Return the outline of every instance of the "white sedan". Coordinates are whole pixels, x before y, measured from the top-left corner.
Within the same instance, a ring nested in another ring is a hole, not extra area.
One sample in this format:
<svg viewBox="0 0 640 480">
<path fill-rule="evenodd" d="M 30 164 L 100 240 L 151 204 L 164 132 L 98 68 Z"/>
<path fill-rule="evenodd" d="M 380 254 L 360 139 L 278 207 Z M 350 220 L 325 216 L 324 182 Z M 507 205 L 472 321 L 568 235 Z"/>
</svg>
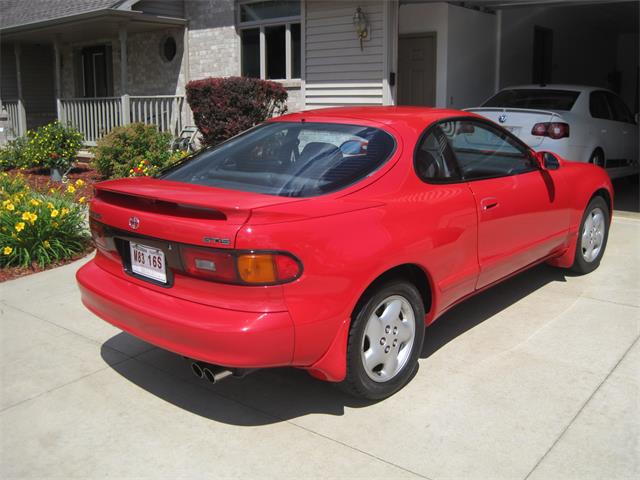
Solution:
<svg viewBox="0 0 640 480">
<path fill-rule="evenodd" d="M 498 123 L 536 150 L 544 150 L 556 153 L 565 159 L 593 163 L 607 169 L 610 176 L 615 178 L 638 173 L 639 150 L 637 117 L 631 113 L 620 97 L 610 91 L 599 88 L 569 85 L 529 85 L 506 88 L 500 91 L 479 107 L 467 109 Z"/>
</svg>

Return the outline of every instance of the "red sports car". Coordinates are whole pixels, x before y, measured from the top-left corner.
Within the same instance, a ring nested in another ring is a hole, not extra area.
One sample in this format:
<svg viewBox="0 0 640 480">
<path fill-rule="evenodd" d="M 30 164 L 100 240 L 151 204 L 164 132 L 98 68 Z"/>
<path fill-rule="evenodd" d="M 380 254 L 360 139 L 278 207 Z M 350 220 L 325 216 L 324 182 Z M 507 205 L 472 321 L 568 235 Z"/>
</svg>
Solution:
<svg viewBox="0 0 640 480">
<path fill-rule="evenodd" d="M 541 261 L 587 274 L 598 266 L 605 250 L 612 209 L 613 192 L 609 178 L 599 166 L 569 162 L 546 152 L 536 153 L 504 129 L 477 115 L 458 111 L 408 107 L 358 107 L 309 111 L 278 117 L 214 147 L 199 152 L 153 178 L 131 178 L 100 183 L 90 207 L 90 224 L 97 251 L 95 258 L 79 270 L 77 277 L 85 306 L 110 323 L 146 341 L 191 359 L 193 372 L 212 381 L 258 368 L 288 366 L 306 369 L 316 378 L 338 383 L 353 395 L 374 399 L 387 397 L 405 385 L 417 367 L 426 327 L 456 303 Z"/>
</svg>

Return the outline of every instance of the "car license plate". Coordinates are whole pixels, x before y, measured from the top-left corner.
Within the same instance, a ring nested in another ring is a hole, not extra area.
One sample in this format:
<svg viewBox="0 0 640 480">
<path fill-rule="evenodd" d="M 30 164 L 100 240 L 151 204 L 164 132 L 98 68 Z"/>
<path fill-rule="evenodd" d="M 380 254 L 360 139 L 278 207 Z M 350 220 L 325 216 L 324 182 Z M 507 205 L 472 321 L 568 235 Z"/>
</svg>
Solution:
<svg viewBox="0 0 640 480">
<path fill-rule="evenodd" d="M 131 242 L 130 241 L 131 265 L 131 271 L 136 274 L 159 282 L 166 283 L 167 281 L 164 252 L 159 249 Z"/>
</svg>

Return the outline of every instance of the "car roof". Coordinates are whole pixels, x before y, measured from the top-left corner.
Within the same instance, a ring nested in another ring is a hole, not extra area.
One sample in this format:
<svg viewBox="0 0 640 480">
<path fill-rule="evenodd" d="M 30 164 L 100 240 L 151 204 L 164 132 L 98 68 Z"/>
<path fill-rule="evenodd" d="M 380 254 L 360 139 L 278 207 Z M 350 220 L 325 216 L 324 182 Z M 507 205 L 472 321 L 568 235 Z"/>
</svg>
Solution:
<svg viewBox="0 0 640 480">
<path fill-rule="evenodd" d="M 332 119 L 357 120 L 387 125 L 392 125 L 398 122 L 406 123 L 415 127 L 423 127 L 441 119 L 464 116 L 471 117 L 477 117 L 474 113 L 457 110 L 437 108 L 408 106 L 359 106 L 357 107 L 335 107 L 307 110 L 278 117 L 273 120 L 278 121 L 319 121 Z"/>
<path fill-rule="evenodd" d="M 508 90 L 520 89 L 549 90 L 565 90 L 570 91 L 589 92 L 597 90 L 600 91 L 611 91 L 606 88 L 593 86 L 580 85 L 564 84 L 530 84 L 526 85 L 520 85 L 505 87 L 501 89 L 501 91 Z"/>
</svg>

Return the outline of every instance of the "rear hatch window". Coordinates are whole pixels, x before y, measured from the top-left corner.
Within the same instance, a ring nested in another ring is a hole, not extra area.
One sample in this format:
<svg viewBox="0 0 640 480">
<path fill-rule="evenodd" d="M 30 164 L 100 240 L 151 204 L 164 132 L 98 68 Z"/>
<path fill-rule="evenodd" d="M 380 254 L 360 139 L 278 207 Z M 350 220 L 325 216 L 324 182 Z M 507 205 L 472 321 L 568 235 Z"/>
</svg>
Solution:
<svg viewBox="0 0 640 480">
<path fill-rule="evenodd" d="M 272 122 L 256 127 L 213 148 L 205 150 L 164 172 L 160 177 L 165 180 L 250 192 L 287 197 L 308 197 L 329 193 L 346 187 L 366 177 L 382 166 L 391 156 L 395 148 L 395 141 L 391 135 L 377 128 L 354 125 L 306 122 Z"/>
<path fill-rule="evenodd" d="M 570 111 L 574 104 L 580 93 L 576 91 L 560 90 L 534 89 L 508 89 L 499 92 L 481 106 L 486 107 L 531 109 L 559 111 Z"/>
</svg>

